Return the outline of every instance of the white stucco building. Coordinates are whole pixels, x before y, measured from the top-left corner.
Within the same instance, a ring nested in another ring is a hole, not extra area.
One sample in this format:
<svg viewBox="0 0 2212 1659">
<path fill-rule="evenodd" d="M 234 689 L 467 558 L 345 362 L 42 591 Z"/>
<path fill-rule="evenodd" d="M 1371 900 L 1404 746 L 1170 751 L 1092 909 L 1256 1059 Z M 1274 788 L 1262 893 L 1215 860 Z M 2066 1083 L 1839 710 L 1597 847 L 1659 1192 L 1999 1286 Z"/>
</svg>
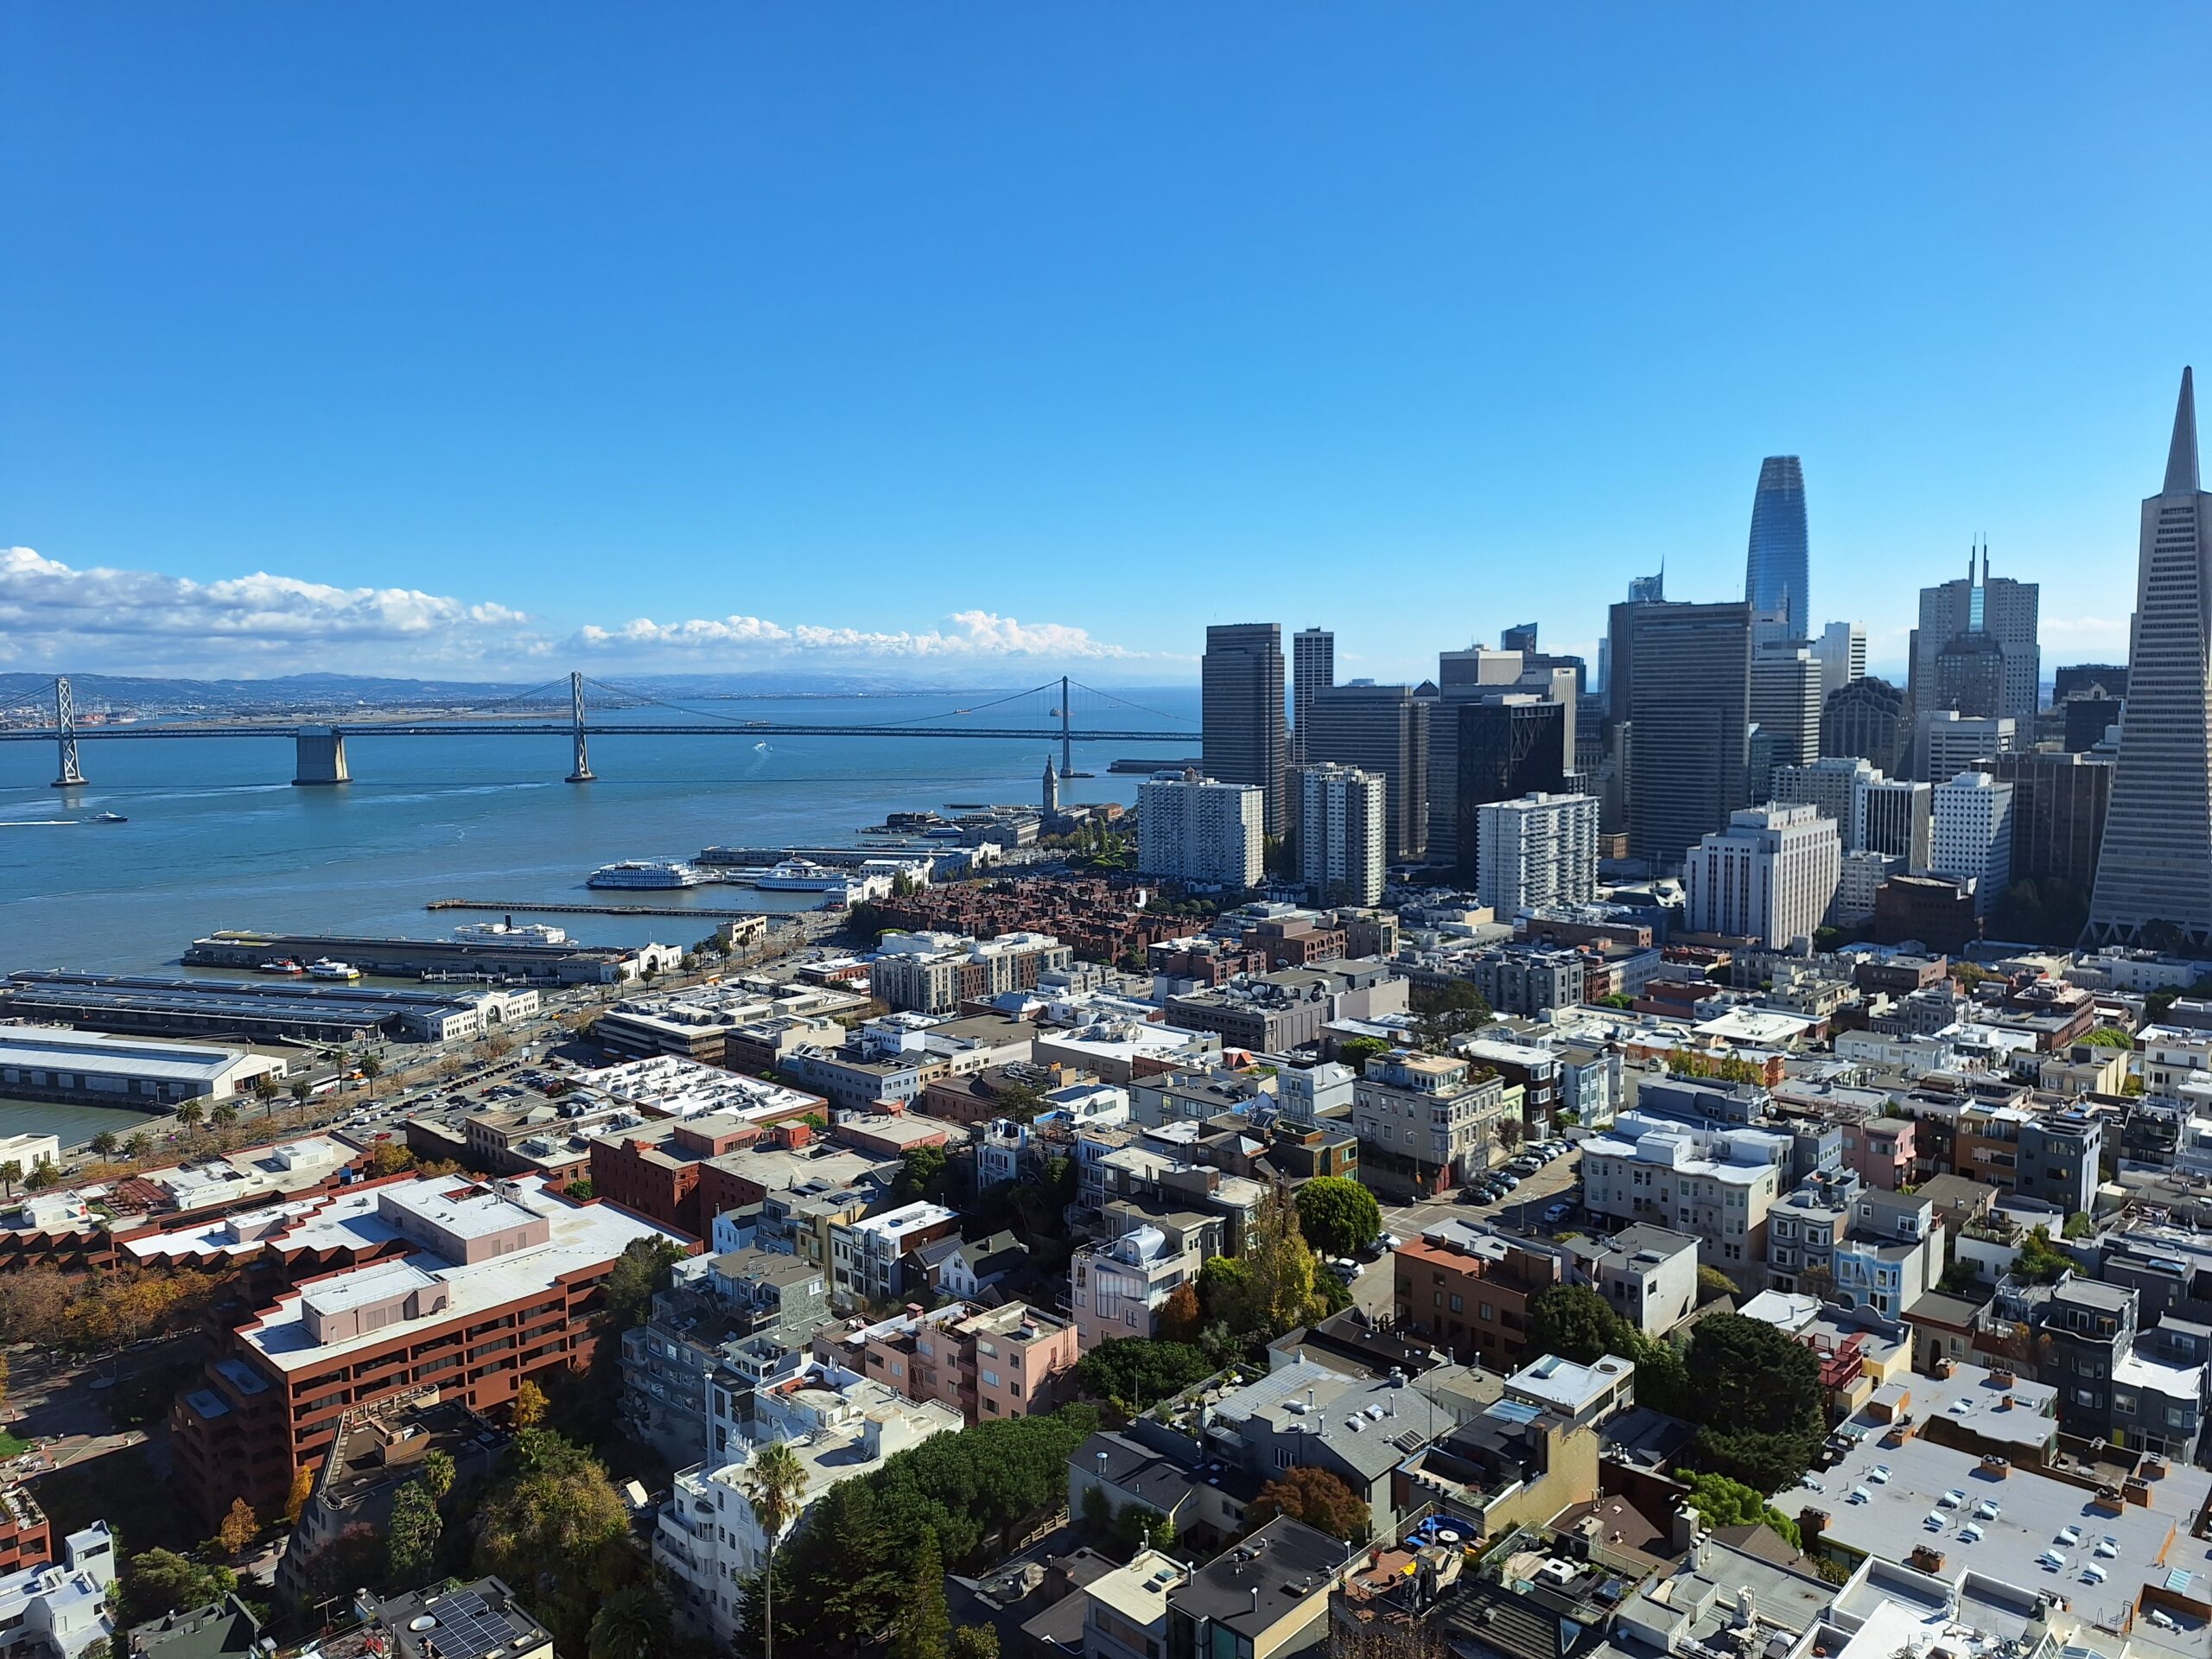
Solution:
<svg viewBox="0 0 2212 1659">
<path fill-rule="evenodd" d="M 1774 804 L 1734 811 L 1727 830 L 1706 835 L 1685 859 L 1686 925 L 1690 931 L 1745 938 L 1777 948 L 1813 932 L 1823 921 L 1840 877 L 1841 848 L 1836 823 L 1811 804 Z"/>
</svg>

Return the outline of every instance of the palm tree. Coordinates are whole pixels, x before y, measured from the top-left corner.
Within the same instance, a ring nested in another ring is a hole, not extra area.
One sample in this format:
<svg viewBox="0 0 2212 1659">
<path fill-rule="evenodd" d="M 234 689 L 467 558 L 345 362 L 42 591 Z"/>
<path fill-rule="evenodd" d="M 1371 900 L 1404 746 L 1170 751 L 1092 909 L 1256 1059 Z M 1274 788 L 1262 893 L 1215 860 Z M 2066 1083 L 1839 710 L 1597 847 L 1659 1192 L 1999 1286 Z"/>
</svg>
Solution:
<svg viewBox="0 0 2212 1659">
<path fill-rule="evenodd" d="M 143 1133 L 133 1133 L 124 1144 L 124 1150 L 126 1156 L 134 1160 L 142 1160 L 148 1156 L 151 1149 L 150 1137 Z"/>
<path fill-rule="evenodd" d="M 103 1160 L 112 1159 L 120 1143 L 117 1135 L 111 1131 L 104 1130 L 96 1135 L 92 1140 L 91 1146 L 95 1155 Z"/>
<path fill-rule="evenodd" d="M 775 1441 L 757 1452 L 740 1479 L 740 1484 L 766 1541 L 761 1580 L 765 1599 L 763 1627 L 764 1659 L 773 1659 L 772 1574 L 774 1548 L 782 1533 L 797 1519 L 808 1476 L 787 1442 Z"/>
<path fill-rule="evenodd" d="M 10 1160 L 0 1163 L 0 1184 L 5 1186 L 7 1196 L 11 1198 L 15 1184 L 23 1179 L 24 1171 L 19 1160 Z"/>
<path fill-rule="evenodd" d="M 359 1060 L 359 1069 L 368 1084 L 370 1097 L 373 1100 L 376 1091 L 376 1082 L 383 1071 L 382 1064 L 374 1054 L 364 1053 Z"/>
<path fill-rule="evenodd" d="M 176 1120 L 180 1126 L 188 1132 L 195 1130 L 204 1117 L 204 1109 L 197 1100 L 188 1100 L 180 1105 L 175 1114 Z"/>
<path fill-rule="evenodd" d="M 238 1118 L 238 1109 L 233 1104 L 226 1101 L 214 1107 L 211 1115 L 211 1121 L 214 1128 L 219 1130 L 226 1129 L 235 1125 Z"/>
<path fill-rule="evenodd" d="M 606 1597 L 589 1625 L 587 1649 L 588 1659 L 655 1659 L 670 1649 L 674 1641 L 673 1619 L 667 1599 L 656 1585 L 632 1585 Z"/>
</svg>

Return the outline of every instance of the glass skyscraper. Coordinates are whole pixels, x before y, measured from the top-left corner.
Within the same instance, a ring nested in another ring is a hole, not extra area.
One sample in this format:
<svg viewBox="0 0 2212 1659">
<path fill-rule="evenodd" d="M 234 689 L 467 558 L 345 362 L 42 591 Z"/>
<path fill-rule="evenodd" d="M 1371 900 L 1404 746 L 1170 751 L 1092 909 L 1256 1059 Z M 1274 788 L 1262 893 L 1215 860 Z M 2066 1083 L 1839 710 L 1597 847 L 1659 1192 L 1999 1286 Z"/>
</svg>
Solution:
<svg viewBox="0 0 2212 1659">
<path fill-rule="evenodd" d="M 1769 456 L 1763 461 L 1755 498 L 1747 556 L 1745 599 L 1751 607 L 1754 647 L 1770 640 L 1804 641 L 1810 638 L 1808 537 L 1802 468 L 1797 456 Z"/>
</svg>

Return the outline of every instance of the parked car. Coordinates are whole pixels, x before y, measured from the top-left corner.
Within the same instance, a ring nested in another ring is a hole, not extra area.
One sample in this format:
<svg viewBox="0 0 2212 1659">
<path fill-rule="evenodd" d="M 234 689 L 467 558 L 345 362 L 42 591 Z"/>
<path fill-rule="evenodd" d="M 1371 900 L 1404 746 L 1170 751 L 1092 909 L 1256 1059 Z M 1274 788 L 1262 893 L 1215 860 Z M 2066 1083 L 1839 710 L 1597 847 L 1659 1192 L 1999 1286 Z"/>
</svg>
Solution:
<svg viewBox="0 0 2212 1659">
<path fill-rule="evenodd" d="M 1567 1221 L 1573 1214 L 1574 1207 L 1571 1203 L 1557 1202 L 1548 1206 L 1542 1213 L 1542 1219 L 1547 1224 L 1556 1225 Z"/>
<path fill-rule="evenodd" d="M 1520 1183 L 1520 1177 L 1510 1170 L 1496 1173 L 1491 1178 L 1494 1184 L 1509 1192 L 1517 1187 Z"/>
</svg>

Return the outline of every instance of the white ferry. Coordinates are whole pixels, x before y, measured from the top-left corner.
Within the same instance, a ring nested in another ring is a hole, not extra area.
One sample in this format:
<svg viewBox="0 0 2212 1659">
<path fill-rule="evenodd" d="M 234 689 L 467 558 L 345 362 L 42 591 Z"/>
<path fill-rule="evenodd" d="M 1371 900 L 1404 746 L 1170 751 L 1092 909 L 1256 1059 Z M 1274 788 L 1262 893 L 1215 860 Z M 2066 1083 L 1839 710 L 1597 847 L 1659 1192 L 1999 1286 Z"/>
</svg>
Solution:
<svg viewBox="0 0 2212 1659">
<path fill-rule="evenodd" d="M 318 959 L 308 966 L 306 971 L 309 977 L 324 980 L 351 982 L 362 978 L 361 970 L 350 964 L 326 957 Z"/>
<path fill-rule="evenodd" d="M 542 924 L 516 924 L 509 918 L 498 921 L 468 924 L 455 927 L 454 938 L 459 941 L 473 943 L 558 945 L 569 943 L 569 936 L 560 927 Z"/>
<path fill-rule="evenodd" d="M 587 880 L 586 886 L 597 889 L 666 889 L 686 888 L 704 884 L 710 879 L 707 874 L 678 859 L 626 860 L 599 868 Z"/>
<path fill-rule="evenodd" d="M 841 895 L 855 885 L 852 874 L 805 859 L 786 859 L 757 876 L 755 885 L 765 890 L 834 893 Z"/>
</svg>

